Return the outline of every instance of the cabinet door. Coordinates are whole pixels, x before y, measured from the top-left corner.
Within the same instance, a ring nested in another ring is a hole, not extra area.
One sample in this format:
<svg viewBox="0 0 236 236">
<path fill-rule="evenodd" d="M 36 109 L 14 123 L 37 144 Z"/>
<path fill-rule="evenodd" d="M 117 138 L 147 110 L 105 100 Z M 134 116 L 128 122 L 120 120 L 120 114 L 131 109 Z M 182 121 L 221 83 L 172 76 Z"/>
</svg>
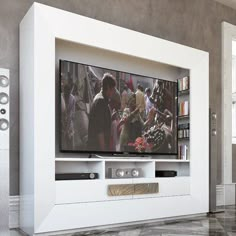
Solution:
<svg viewBox="0 0 236 236">
<path fill-rule="evenodd" d="M 116 196 L 109 196 L 108 193 L 108 186 L 110 185 L 123 184 L 132 184 L 132 180 L 130 179 L 108 179 L 106 180 L 78 180 L 56 181 L 56 204 L 74 203 L 79 202 L 85 202 L 106 201 L 113 200 L 132 199 L 132 194 L 128 195 Z"/>
<path fill-rule="evenodd" d="M 190 194 L 190 177 L 174 177 L 172 178 L 153 178 L 147 179 L 149 178 L 143 179 L 133 179 L 133 183 L 135 184 L 146 183 L 158 183 L 158 193 L 144 194 L 133 195 L 133 198 L 138 199 L 136 198 L 141 198 L 160 197 L 166 197 L 175 196 L 186 195 Z"/>
</svg>

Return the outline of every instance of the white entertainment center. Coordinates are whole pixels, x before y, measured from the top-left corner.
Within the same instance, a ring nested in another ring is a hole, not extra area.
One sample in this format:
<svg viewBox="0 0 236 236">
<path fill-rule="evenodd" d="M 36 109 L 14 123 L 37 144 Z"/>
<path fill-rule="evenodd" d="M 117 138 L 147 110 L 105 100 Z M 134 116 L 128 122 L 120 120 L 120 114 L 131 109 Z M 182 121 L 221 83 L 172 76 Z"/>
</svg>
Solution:
<svg viewBox="0 0 236 236">
<path fill-rule="evenodd" d="M 20 192 L 21 196 L 20 209 L 20 229 L 31 235 L 49 235 L 49 233 L 69 232 L 113 225 L 140 222 L 150 220 L 189 215 L 207 213 L 209 209 L 209 92 L 209 54 L 205 52 L 99 21 L 50 7 L 35 2 L 23 19 L 20 25 L 20 166 Z M 59 59 L 71 60 L 123 71 L 155 77 L 166 77 L 172 80 L 176 80 L 187 73 L 191 80 L 189 92 L 190 112 L 189 118 L 190 124 L 190 139 L 187 140 L 189 149 L 189 159 L 185 160 L 178 159 L 177 156 L 165 156 L 121 158 L 116 157 L 107 159 L 91 158 L 77 154 L 61 153 L 58 148 L 57 111 L 57 94 L 58 64 Z M 108 186 L 116 184 L 144 184 L 146 183 L 158 183 L 158 192 L 149 194 L 135 194 L 115 196 L 108 196 Z M 108 178 L 107 172 L 109 167 L 120 168 L 142 168 L 144 175 L 140 178 L 134 178 L 114 179 Z M 55 181 L 55 173 L 86 172 L 98 172 L 100 178 L 93 180 Z M 177 176 L 170 178 L 155 178 L 155 170 L 170 170 L 177 170 Z"/>
</svg>

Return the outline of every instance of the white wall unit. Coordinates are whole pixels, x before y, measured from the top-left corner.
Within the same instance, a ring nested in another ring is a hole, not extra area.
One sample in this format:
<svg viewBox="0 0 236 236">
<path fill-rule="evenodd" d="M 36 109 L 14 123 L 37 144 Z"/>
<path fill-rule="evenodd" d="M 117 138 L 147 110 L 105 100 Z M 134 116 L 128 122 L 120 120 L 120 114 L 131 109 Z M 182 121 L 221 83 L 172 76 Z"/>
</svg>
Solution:
<svg viewBox="0 0 236 236">
<path fill-rule="evenodd" d="M 21 203 L 20 224 L 21 229 L 31 235 L 43 234 L 48 235 L 50 232 L 115 224 L 160 218 L 202 213 L 208 212 L 209 181 L 208 176 L 209 165 L 208 161 L 208 105 L 208 73 L 208 53 L 164 40 L 57 9 L 36 3 L 34 3 L 20 24 L 20 105 L 21 109 L 20 118 L 21 173 L 20 180 Z M 189 70 L 191 79 L 190 90 L 191 99 L 190 103 L 191 139 L 189 143 L 191 150 L 190 161 L 171 159 L 146 159 L 120 160 L 112 159 L 108 160 L 83 158 L 57 152 L 56 117 L 55 106 L 56 102 L 55 71 L 56 59 L 63 56 L 76 59 L 80 51 L 91 64 L 99 63 L 99 66 L 109 67 L 120 70 L 140 73 L 139 65 L 143 65 L 145 75 L 156 77 L 158 71 L 154 69 L 157 65 L 163 75 L 168 74 L 170 80 L 182 73 L 178 68 Z M 154 182 L 159 183 L 159 193 L 147 195 L 108 197 L 107 192 L 108 184 L 141 183 Z M 119 166 L 118 162 L 127 167 L 132 166 L 144 168 L 145 174 L 143 178 L 135 179 L 107 179 L 105 174 L 107 166 Z M 75 171 L 88 170 L 99 172 L 99 179 L 95 180 L 69 181 L 55 181 L 55 173 Z M 174 178 L 155 178 L 155 169 L 161 169 L 168 166 L 181 171 L 181 175 Z"/>
</svg>

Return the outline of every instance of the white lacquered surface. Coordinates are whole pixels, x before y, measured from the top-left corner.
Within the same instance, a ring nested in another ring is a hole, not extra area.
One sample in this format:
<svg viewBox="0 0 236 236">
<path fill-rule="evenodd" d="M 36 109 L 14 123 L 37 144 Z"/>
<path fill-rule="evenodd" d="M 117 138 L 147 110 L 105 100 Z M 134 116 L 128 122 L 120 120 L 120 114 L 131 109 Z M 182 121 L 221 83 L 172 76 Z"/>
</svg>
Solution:
<svg viewBox="0 0 236 236">
<path fill-rule="evenodd" d="M 63 230 L 104 225 L 166 217 L 203 213 L 208 211 L 208 171 L 209 167 L 208 160 L 208 117 L 209 100 L 208 83 L 209 72 L 208 67 L 208 53 L 122 28 L 36 3 L 35 3 L 22 22 L 20 27 L 21 35 L 21 103 L 22 110 L 21 115 L 21 192 L 22 204 L 21 227 L 27 232 L 41 233 L 51 231 Z M 55 51 L 55 38 L 69 41 L 107 51 L 123 55 L 128 58 L 138 58 L 152 62 L 164 63 L 178 67 L 190 69 L 191 85 L 191 112 L 190 116 L 191 124 L 191 133 L 190 148 L 191 152 L 190 175 L 190 194 L 185 196 L 135 199 L 131 200 L 96 202 L 73 204 L 65 204 L 55 205 L 59 198 L 55 178 Z M 79 27 L 80 30 L 73 30 Z M 125 36 L 120 38 L 120 34 Z"/>
</svg>

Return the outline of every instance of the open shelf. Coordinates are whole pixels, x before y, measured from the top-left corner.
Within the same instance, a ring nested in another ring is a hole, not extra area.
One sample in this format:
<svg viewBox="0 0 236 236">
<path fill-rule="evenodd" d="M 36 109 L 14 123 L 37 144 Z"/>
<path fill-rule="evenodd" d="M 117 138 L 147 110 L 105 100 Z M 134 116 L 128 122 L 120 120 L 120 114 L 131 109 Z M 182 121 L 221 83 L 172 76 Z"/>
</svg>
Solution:
<svg viewBox="0 0 236 236">
<path fill-rule="evenodd" d="M 178 116 L 178 118 L 179 120 L 184 119 L 189 119 L 190 117 L 190 115 L 181 115 L 183 116 Z"/>
<path fill-rule="evenodd" d="M 56 174 L 65 173 L 98 173 L 98 179 L 104 179 L 104 162 L 103 162 L 100 160 L 94 161 L 96 160 L 87 160 L 89 159 L 82 160 L 78 160 L 80 159 L 74 160 L 71 159 L 67 160 L 57 160 L 55 170 L 56 170 Z M 95 181 L 93 180 L 88 180 L 91 181 Z M 84 181 L 84 180 L 85 179 L 81 180 Z"/>
<path fill-rule="evenodd" d="M 174 159 L 155 159 L 155 162 L 161 162 L 166 163 L 164 162 L 177 163 L 182 163 L 189 162 L 189 160 Z"/>
<path fill-rule="evenodd" d="M 187 95 L 189 95 L 190 91 L 189 89 L 185 90 L 182 90 L 178 91 L 178 96 Z"/>
<path fill-rule="evenodd" d="M 170 170 L 177 171 L 177 175 L 176 177 L 182 176 L 186 176 L 189 177 L 190 175 L 190 161 L 188 160 L 179 160 L 179 162 L 175 162 L 169 163 L 165 162 L 156 162 L 155 169 L 156 170 Z"/>
<path fill-rule="evenodd" d="M 59 157 L 55 158 L 55 161 L 58 162 L 100 162 L 104 161 L 102 159 L 94 158 L 62 158 L 60 157 L 58 158 Z"/>
<path fill-rule="evenodd" d="M 189 136 L 188 138 L 178 138 L 178 141 L 189 141 L 190 140 Z"/>
</svg>

